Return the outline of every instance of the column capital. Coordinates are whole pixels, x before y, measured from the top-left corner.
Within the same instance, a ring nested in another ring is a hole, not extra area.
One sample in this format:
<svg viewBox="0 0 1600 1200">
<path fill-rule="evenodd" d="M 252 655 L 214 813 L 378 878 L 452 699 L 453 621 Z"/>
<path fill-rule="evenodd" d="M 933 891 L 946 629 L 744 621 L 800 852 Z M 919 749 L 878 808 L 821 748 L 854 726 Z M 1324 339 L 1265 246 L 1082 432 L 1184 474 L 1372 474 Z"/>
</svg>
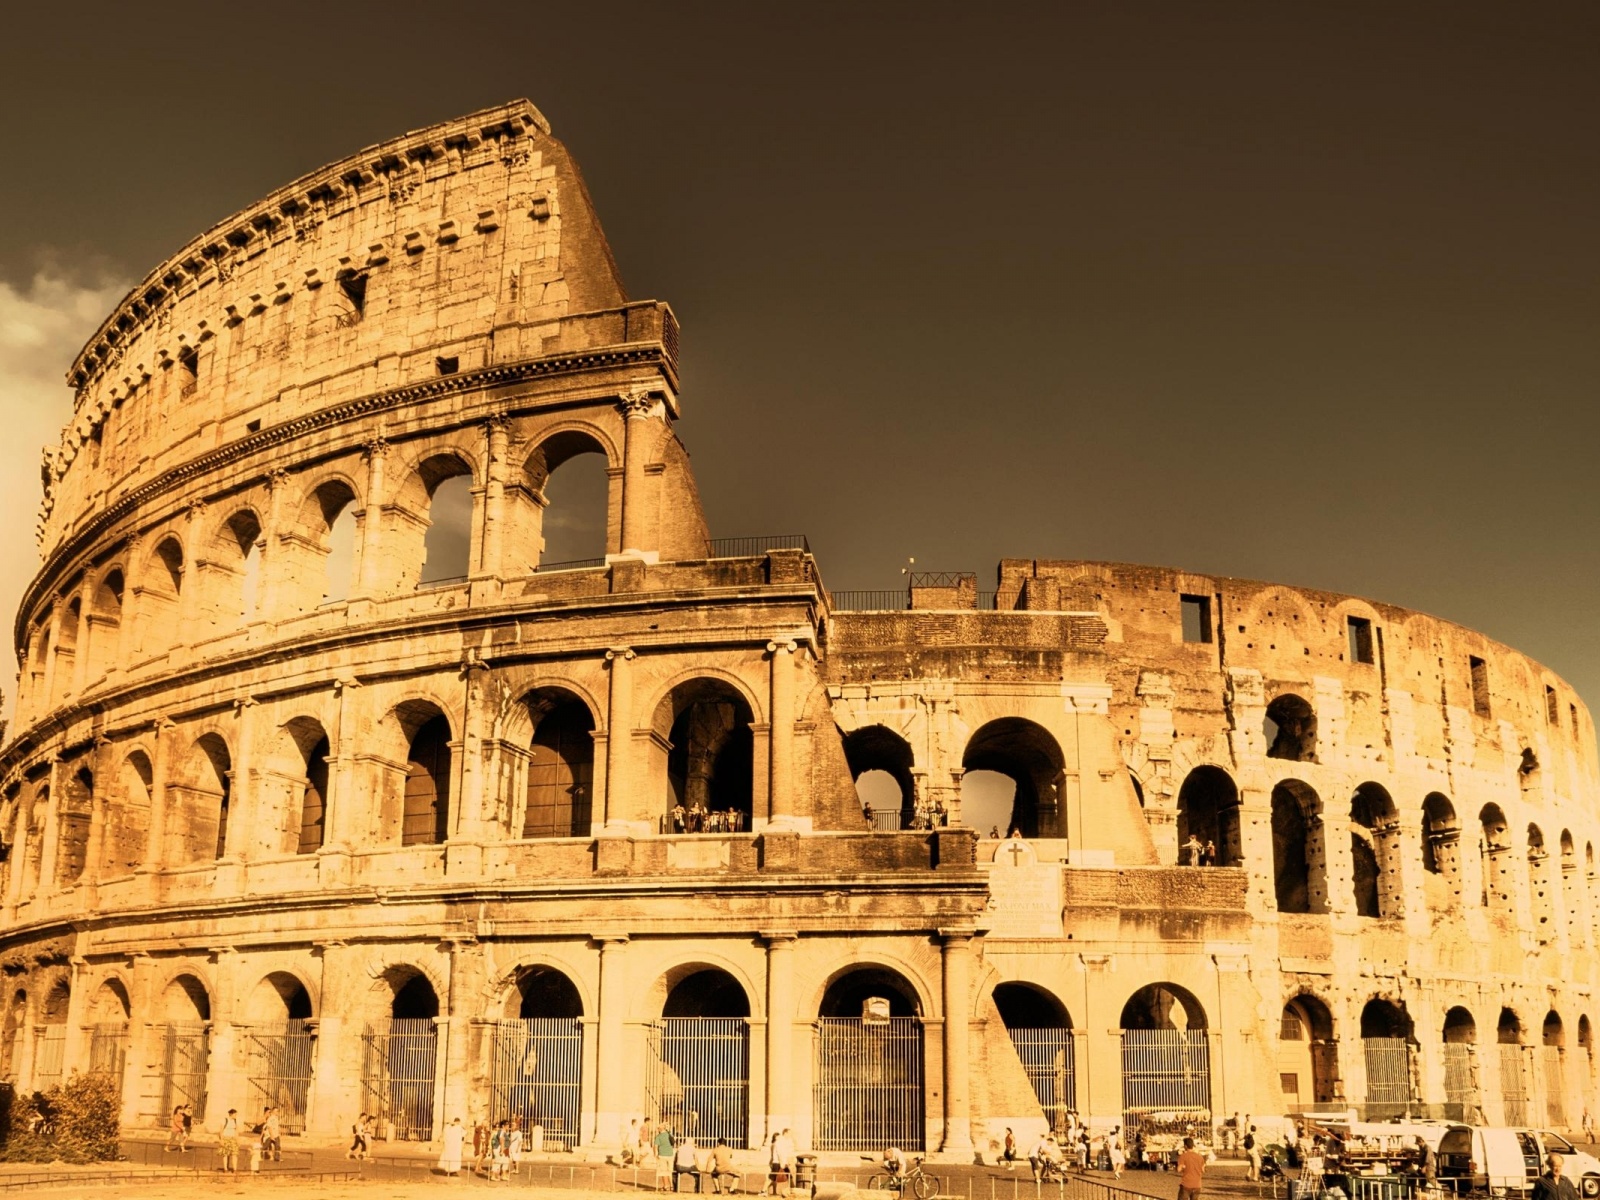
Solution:
<svg viewBox="0 0 1600 1200">
<path fill-rule="evenodd" d="M 630 937 L 627 933 L 607 932 L 591 932 L 590 939 L 598 945 L 602 951 L 617 948 L 626 944 L 630 941 Z"/>
<path fill-rule="evenodd" d="M 769 949 L 792 949 L 799 936 L 796 931 L 786 930 L 777 931 L 762 931 L 757 935 L 766 942 Z"/>
<path fill-rule="evenodd" d="M 938 934 L 942 940 L 944 949 L 965 948 L 977 934 L 976 928 L 956 928 L 954 929 L 938 929 Z"/>
<path fill-rule="evenodd" d="M 380 434 L 369 439 L 362 444 L 363 455 L 369 460 L 381 459 L 387 455 L 391 445 L 384 436 Z"/>
<path fill-rule="evenodd" d="M 776 656 L 779 652 L 795 653 L 799 647 L 795 640 L 776 640 L 767 642 L 766 651 Z"/>
<path fill-rule="evenodd" d="M 637 653 L 633 649 L 625 647 L 615 647 L 607 650 L 604 655 L 605 661 L 610 662 L 619 659 L 630 661 L 637 657 Z"/>
<path fill-rule="evenodd" d="M 617 400 L 617 406 L 625 419 L 645 418 L 653 414 L 660 400 L 658 395 L 649 388 L 641 387 L 622 393 Z"/>
<path fill-rule="evenodd" d="M 271 491 L 276 491 L 288 483 L 291 477 L 291 473 L 288 469 L 279 467 L 268 471 L 264 479 L 265 486 Z"/>
</svg>

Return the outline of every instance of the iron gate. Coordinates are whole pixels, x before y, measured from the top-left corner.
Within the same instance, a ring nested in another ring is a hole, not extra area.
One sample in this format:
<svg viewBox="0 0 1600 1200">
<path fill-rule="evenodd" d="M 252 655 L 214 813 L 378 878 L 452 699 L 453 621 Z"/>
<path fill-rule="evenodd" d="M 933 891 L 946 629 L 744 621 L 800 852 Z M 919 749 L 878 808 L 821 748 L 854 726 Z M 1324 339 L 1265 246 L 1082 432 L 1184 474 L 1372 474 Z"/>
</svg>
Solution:
<svg viewBox="0 0 1600 1200">
<path fill-rule="evenodd" d="M 1553 1129 L 1567 1126 L 1564 1101 L 1565 1087 L 1564 1054 L 1560 1046 L 1542 1046 L 1546 1100 L 1547 1122 Z"/>
<path fill-rule="evenodd" d="M 1155 1030 L 1123 1030 L 1121 1034 L 1124 1123 L 1132 1128 L 1147 1124 L 1152 1114 L 1172 1114 L 1176 1117 L 1210 1114 L 1209 1042 L 1205 1031 Z"/>
<path fill-rule="evenodd" d="M 165 1118 L 179 1105 L 190 1105 L 194 1122 L 203 1121 L 206 1115 L 207 1075 L 209 1064 L 209 1027 L 202 1023 L 174 1023 L 160 1027 L 161 1065 L 160 1115 Z"/>
<path fill-rule="evenodd" d="M 1403 1112 L 1409 1107 L 1412 1099 L 1410 1056 L 1408 1044 L 1404 1038 L 1371 1037 L 1361 1039 L 1367 1078 L 1366 1099 L 1369 1110 L 1367 1117 L 1371 1119 Z M 1397 1111 L 1372 1113 L 1374 1107 Z"/>
<path fill-rule="evenodd" d="M 499 1021 L 493 1032 L 490 1121 L 520 1116 L 525 1129 L 542 1126 L 544 1146 L 571 1150 L 579 1141 L 583 1042 L 583 1023 L 578 1019 L 541 1018 Z"/>
<path fill-rule="evenodd" d="M 826 1151 L 879 1151 L 888 1146 L 917 1151 L 924 1150 L 925 1132 L 923 1076 L 924 1062 L 924 1028 L 916 1017 L 871 1018 L 820 1018 L 817 1023 L 814 1094 L 814 1147 Z"/>
<path fill-rule="evenodd" d="M 1447 1104 L 1460 1106 L 1461 1111 L 1455 1114 L 1455 1119 L 1466 1121 L 1472 1119 L 1474 1110 L 1480 1103 L 1473 1079 L 1471 1046 L 1461 1043 L 1446 1043 L 1444 1047 L 1445 1095 Z"/>
<path fill-rule="evenodd" d="M 36 1028 L 35 1052 L 33 1064 L 33 1091 L 46 1091 L 59 1085 L 62 1081 L 66 1036 L 66 1025 L 51 1024 Z"/>
<path fill-rule="evenodd" d="M 1060 1134 L 1066 1127 L 1066 1114 L 1076 1108 L 1074 1066 L 1074 1042 L 1071 1030 L 1063 1028 L 1009 1028 L 1008 1032 L 1019 1059 L 1052 1130 Z"/>
<path fill-rule="evenodd" d="M 368 1025 L 363 1035 L 362 1107 L 389 1128 L 392 1139 L 431 1141 L 433 1130 L 434 1081 L 437 1052 L 437 1031 L 432 1018 L 392 1018 Z"/>
<path fill-rule="evenodd" d="M 1527 1096 L 1523 1063 L 1523 1047 L 1519 1044 L 1503 1043 L 1498 1045 L 1500 1064 L 1500 1078 L 1502 1102 L 1502 1123 L 1511 1126 L 1528 1126 Z"/>
<path fill-rule="evenodd" d="M 128 1028 L 123 1022 L 110 1023 L 98 1023 L 91 1026 L 90 1032 L 88 1073 L 108 1078 L 119 1092 L 125 1074 Z"/>
<path fill-rule="evenodd" d="M 678 1136 L 690 1136 L 703 1143 L 726 1137 L 730 1147 L 746 1148 L 748 1132 L 748 1093 L 749 1029 L 746 1018 L 681 1017 L 661 1019 L 647 1027 L 646 1098 L 647 1114 Z"/>
<path fill-rule="evenodd" d="M 282 1029 L 248 1031 L 244 1039 L 249 1096 L 245 1103 L 246 1119 L 252 1123 L 267 1105 L 277 1109 L 283 1131 L 290 1133 L 302 1133 L 306 1127 L 308 1098 L 312 1076 L 312 1037 L 303 1019 L 290 1019 Z"/>
</svg>

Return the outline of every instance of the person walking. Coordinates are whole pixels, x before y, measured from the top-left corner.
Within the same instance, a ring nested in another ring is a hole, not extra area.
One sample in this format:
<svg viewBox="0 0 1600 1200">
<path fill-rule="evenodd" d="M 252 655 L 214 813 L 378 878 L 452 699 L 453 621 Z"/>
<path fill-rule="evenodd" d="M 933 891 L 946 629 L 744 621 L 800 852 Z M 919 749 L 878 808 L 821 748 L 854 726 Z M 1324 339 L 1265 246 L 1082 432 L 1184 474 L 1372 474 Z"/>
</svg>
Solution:
<svg viewBox="0 0 1600 1200">
<path fill-rule="evenodd" d="M 459 1176 L 462 1166 L 462 1157 L 466 1133 L 458 1116 L 443 1130 L 442 1143 L 442 1151 L 437 1165 L 439 1170 L 448 1177 Z"/>
<path fill-rule="evenodd" d="M 220 1170 L 229 1173 L 237 1173 L 237 1159 L 239 1148 L 239 1125 L 236 1109 L 229 1109 L 219 1132 L 219 1146 Z"/>
<path fill-rule="evenodd" d="M 263 1158 L 270 1154 L 272 1162 L 281 1162 L 282 1150 L 281 1143 L 282 1133 L 281 1120 L 277 1107 L 268 1107 L 265 1113 L 262 1128 L 261 1146 Z"/>
<path fill-rule="evenodd" d="M 1014 1170 L 1018 1157 L 1016 1141 L 1012 1128 L 1006 1127 L 1002 1155 L 1002 1160 L 1007 1170 Z"/>
<path fill-rule="evenodd" d="M 1192 1135 L 1183 1139 L 1184 1148 L 1178 1157 L 1177 1164 L 1179 1179 L 1178 1200 L 1199 1200 L 1205 1168 L 1205 1158 L 1195 1150 L 1195 1143 Z"/>
<path fill-rule="evenodd" d="M 1578 1193 L 1570 1178 L 1563 1175 L 1564 1157 L 1558 1153 L 1551 1153 L 1546 1160 L 1546 1171 L 1536 1180 L 1532 1191 L 1531 1200 L 1579 1200 Z"/>
<path fill-rule="evenodd" d="M 346 1156 L 349 1159 L 360 1161 L 367 1157 L 368 1149 L 368 1114 L 363 1111 L 352 1125 L 352 1142 Z"/>
<path fill-rule="evenodd" d="M 1421 1164 L 1424 1183 L 1428 1189 L 1432 1189 L 1437 1180 L 1437 1154 L 1435 1148 L 1419 1135 L 1416 1139 L 1419 1160 Z"/>
<path fill-rule="evenodd" d="M 1262 1153 L 1256 1129 L 1253 1125 L 1248 1127 L 1243 1140 L 1243 1146 L 1249 1162 L 1247 1180 L 1259 1182 L 1261 1178 L 1262 1162 Z"/>
<path fill-rule="evenodd" d="M 193 1110 L 191 1105 L 185 1103 L 182 1107 L 181 1123 L 182 1127 L 179 1146 L 181 1151 L 187 1152 L 193 1135 Z"/>
<path fill-rule="evenodd" d="M 169 1128 L 169 1135 L 165 1152 L 181 1152 L 183 1148 L 185 1139 L 185 1127 L 183 1117 L 183 1106 L 179 1105 L 173 1108 Z"/>
<path fill-rule="evenodd" d="M 1107 1152 L 1114 1179 L 1121 1179 L 1126 1165 L 1127 1157 L 1122 1138 L 1122 1132 L 1120 1127 L 1114 1127 L 1107 1140 Z"/>
</svg>

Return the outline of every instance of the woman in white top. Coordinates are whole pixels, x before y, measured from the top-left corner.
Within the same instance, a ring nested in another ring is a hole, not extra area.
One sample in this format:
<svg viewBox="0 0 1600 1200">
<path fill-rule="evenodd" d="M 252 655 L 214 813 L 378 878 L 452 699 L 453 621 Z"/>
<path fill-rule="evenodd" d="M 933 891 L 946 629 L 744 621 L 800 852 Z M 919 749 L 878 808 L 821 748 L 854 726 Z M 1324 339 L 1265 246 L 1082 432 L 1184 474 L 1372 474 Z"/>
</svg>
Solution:
<svg viewBox="0 0 1600 1200">
<path fill-rule="evenodd" d="M 461 1124 L 460 1119 L 456 1118 L 445 1128 L 442 1141 L 442 1151 L 438 1164 L 439 1170 L 448 1176 L 458 1176 L 461 1169 L 465 1131 Z"/>
</svg>

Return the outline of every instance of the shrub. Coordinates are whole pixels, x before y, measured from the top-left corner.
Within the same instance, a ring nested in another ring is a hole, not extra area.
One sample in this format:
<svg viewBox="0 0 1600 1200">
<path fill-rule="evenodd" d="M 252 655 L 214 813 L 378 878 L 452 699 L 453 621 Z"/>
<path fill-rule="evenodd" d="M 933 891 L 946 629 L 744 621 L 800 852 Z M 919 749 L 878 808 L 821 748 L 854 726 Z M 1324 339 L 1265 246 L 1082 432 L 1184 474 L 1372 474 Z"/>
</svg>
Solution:
<svg viewBox="0 0 1600 1200">
<path fill-rule="evenodd" d="M 12 1096 L 0 1115 L 0 1130 L 4 1136 L 0 1158 L 12 1162 L 54 1162 L 83 1163 L 114 1160 L 118 1157 L 120 1132 L 120 1090 L 112 1078 L 102 1074 L 74 1075 L 65 1083 L 42 1093 Z"/>
</svg>

